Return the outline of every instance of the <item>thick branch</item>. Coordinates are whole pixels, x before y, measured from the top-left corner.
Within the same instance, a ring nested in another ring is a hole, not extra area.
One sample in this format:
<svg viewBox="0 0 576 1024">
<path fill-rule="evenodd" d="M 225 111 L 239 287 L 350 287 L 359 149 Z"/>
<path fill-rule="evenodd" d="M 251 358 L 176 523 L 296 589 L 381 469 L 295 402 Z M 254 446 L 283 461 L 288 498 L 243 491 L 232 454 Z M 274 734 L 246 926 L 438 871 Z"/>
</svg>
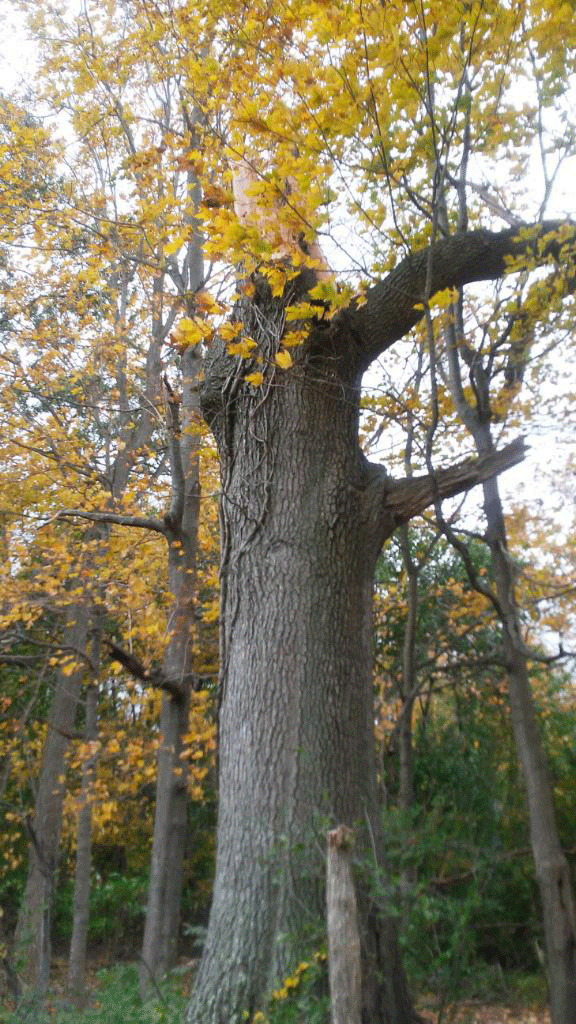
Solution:
<svg viewBox="0 0 576 1024">
<path fill-rule="evenodd" d="M 524 459 L 526 452 L 526 445 L 523 439 L 519 438 L 499 451 L 491 453 L 480 459 L 470 459 L 451 467 L 441 469 L 430 475 L 396 480 L 385 479 L 382 483 L 382 503 L 380 507 L 380 521 L 384 531 L 383 540 L 390 536 L 395 529 L 436 502 L 457 495 L 519 463 Z"/>
<path fill-rule="evenodd" d="M 176 699 L 183 699 L 186 694 L 186 679 L 173 680 L 167 677 L 161 672 L 149 672 L 138 658 L 131 653 L 120 647 L 111 640 L 105 640 L 111 659 L 119 663 L 134 677 L 147 685 L 161 689 L 167 692 Z"/>
<path fill-rule="evenodd" d="M 167 531 L 166 526 L 162 521 L 157 519 L 103 512 L 93 512 L 81 510 L 62 510 L 57 513 L 54 519 L 73 518 L 79 518 L 86 519 L 91 521 L 147 529 L 156 532 L 160 533 L 165 536 Z"/>
<path fill-rule="evenodd" d="M 0 654 L 0 664 L 13 665 L 24 668 L 33 667 L 37 666 L 40 658 L 40 654 L 27 656 L 23 655 Z"/>
<path fill-rule="evenodd" d="M 360 349 L 361 368 L 365 369 L 375 358 L 407 333 L 423 316 L 422 304 L 442 289 L 459 287 L 472 282 L 497 279 L 523 268 L 517 262 L 525 256 L 525 266 L 542 265 L 551 259 L 560 260 L 565 250 L 573 249 L 576 238 L 576 229 L 568 230 L 566 222 L 550 221 L 541 224 L 510 228 L 501 232 L 479 230 L 446 238 L 403 259 L 386 278 L 368 291 L 365 304 L 359 308 L 346 310 L 334 318 L 334 325 L 346 328 L 353 334 Z M 556 232 L 562 232 L 561 240 L 552 237 L 542 246 L 541 239 Z"/>
</svg>

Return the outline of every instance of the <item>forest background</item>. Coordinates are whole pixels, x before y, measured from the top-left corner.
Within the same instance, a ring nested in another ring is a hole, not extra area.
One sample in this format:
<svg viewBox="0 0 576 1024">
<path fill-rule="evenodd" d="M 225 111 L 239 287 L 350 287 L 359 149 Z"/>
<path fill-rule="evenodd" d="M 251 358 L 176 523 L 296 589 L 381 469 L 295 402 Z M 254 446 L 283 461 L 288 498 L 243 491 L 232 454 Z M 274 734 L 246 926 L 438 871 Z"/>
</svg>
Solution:
<svg viewBox="0 0 576 1024">
<path fill-rule="evenodd" d="M 110 1 L 67 8 L 45 2 L 18 5 L 35 41 L 35 78 L 2 94 L 0 910 L 7 1018 L 38 1020 L 55 958 L 67 957 L 67 998 L 83 1009 L 88 963 L 137 961 L 139 998 L 123 969 L 108 978 L 119 1019 L 173 1019 L 190 972 L 176 977 L 175 989 L 159 990 L 165 968 L 198 955 L 206 929 L 214 864 L 217 795 L 219 493 L 215 441 L 202 421 L 199 392 L 204 354 L 217 334 L 255 397 L 264 395 L 269 365 L 254 340 L 239 329 L 237 281 L 263 272 L 274 296 L 285 293 L 288 257 L 317 274 L 307 304 L 287 311 L 287 329 L 271 362 L 276 381 L 293 370 L 307 321 L 328 319 L 353 299 L 360 305 L 369 283 L 389 270 L 410 245 L 420 249 L 448 221 L 469 216 L 475 224 L 498 228 L 571 213 L 566 186 L 574 165 L 572 5 L 466 5 L 476 33 L 455 77 L 455 54 L 467 32 L 430 5 L 406 4 L 396 24 L 416 33 L 420 80 L 408 68 L 386 114 L 395 128 L 394 144 L 385 143 L 371 30 L 374 8 L 346 4 L 352 27 L 343 29 L 342 5 L 307 5 L 299 45 L 307 54 L 310 81 L 294 77 L 311 119 L 294 137 L 277 123 L 264 70 L 259 88 L 245 92 L 254 67 L 239 56 L 247 39 L 287 76 L 281 55 L 298 34 L 292 14 L 255 10 L 242 25 L 225 7 L 203 16 L 185 4 Z M 375 739 L 378 789 L 393 883 L 385 888 L 386 910 L 401 921 L 401 947 L 413 989 L 433 999 L 441 1018 L 460 994 L 546 998 L 545 948 L 528 821 L 510 715 L 498 601 L 480 505 L 474 494 L 434 509 L 398 529 L 378 561 L 375 593 Z M 367 377 L 360 434 L 365 452 L 407 477 L 474 451 L 461 411 L 482 399 L 475 371 L 482 360 L 498 444 L 524 433 L 533 447 L 528 481 L 508 485 L 505 495 L 508 563 L 511 566 L 539 731 L 549 766 L 562 848 L 573 871 L 576 849 L 573 289 L 560 270 L 551 278 L 522 267 L 510 284 L 474 291 L 464 314 L 475 355 L 463 350 L 466 375 L 459 406 L 445 357 L 462 298 L 447 288 L 401 345 Z M 270 1020 L 325 1019 L 323 937 L 300 936 L 302 967 L 272 997 Z M 315 80 L 334 65 L 336 52 L 357 92 L 338 103 L 338 82 Z M 206 56 L 206 37 L 228 46 L 226 59 Z M 315 178 L 306 162 L 311 135 L 324 141 L 316 154 Z M 243 158 L 253 176 L 242 192 L 237 167 Z M 342 123 L 332 134 L 321 112 L 336 110 Z M 337 31 L 333 64 L 322 57 Z M 319 858 L 317 836 L 303 854 Z"/>
</svg>

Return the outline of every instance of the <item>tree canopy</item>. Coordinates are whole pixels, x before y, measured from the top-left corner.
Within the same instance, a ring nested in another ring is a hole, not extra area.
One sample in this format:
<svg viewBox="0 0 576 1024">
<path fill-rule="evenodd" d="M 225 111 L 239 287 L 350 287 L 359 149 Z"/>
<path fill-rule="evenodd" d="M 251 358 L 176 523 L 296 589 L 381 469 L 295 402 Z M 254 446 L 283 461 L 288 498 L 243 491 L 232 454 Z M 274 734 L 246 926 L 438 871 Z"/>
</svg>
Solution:
<svg viewBox="0 0 576 1024">
<path fill-rule="evenodd" d="M 385 864 L 374 741 L 372 595 L 382 544 L 411 519 L 433 506 L 438 530 L 454 544 L 479 595 L 502 617 L 502 651 L 516 723 L 513 664 L 520 657 L 530 735 L 538 744 L 527 670 L 532 654 L 516 598 L 519 573 L 510 554 L 494 478 L 525 456 L 522 439 L 555 359 L 572 375 L 576 232 L 562 187 L 575 158 L 574 89 L 576 29 L 572 2 L 466 0 L 447 8 L 433 0 L 267 0 L 241 4 L 130 0 L 81 1 L 80 7 L 19 0 L 38 50 L 37 77 L 28 96 L 3 98 L 1 106 L 2 387 L 2 656 L 5 666 L 38 669 L 27 704 L 10 692 L 10 706 L 44 756 L 29 850 L 48 886 L 37 907 L 50 904 L 60 841 L 65 769 L 105 792 L 118 712 L 155 731 L 145 709 L 147 686 L 160 685 L 173 712 L 213 675 L 214 567 L 214 491 L 220 490 L 219 836 L 212 915 L 187 1024 L 230 1024 L 256 1015 L 297 961 L 303 934 L 317 935 L 322 886 L 313 866 L 305 872 L 297 856 L 322 821 L 359 827 L 363 854 Z M 361 885 L 364 1018 L 372 1024 L 410 1024 L 415 1019 L 399 959 L 394 915 L 382 914 L 366 880 Z M 215 735 L 201 696 L 192 701 L 194 733 L 182 752 L 175 738 L 166 786 L 178 791 L 179 759 L 191 763 L 190 790 L 200 796 Z M 440 503 L 477 485 L 484 486 L 490 570 Z M 369 460 L 358 439 L 400 427 L 403 469 Z M 576 977 L 574 910 L 567 885 L 568 984 L 552 1009 L 558 1024 Z M 80 744 L 80 694 L 100 687 L 101 725 Z M 153 762 L 140 733 L 128 757 L 150 782 Z M 531 592 L 563 591 L 543 555 Z M 404 565 L 416 588 L 427 574 L 403 532 Z M 405 661 L 400 696 L 412 714 L 418 683 Z M 47 730 L 29 726 L 29 710 L 40 695 Z M 28 786 L 22 751 L 9 742 L 20 786 Z M 183 628 L 179 660 L 173 661 L 179 623 Z M 51 815 L 51 840 L 37 837 Z M 530 759 L 522 761 L 530 797 Z"/>
</svg>

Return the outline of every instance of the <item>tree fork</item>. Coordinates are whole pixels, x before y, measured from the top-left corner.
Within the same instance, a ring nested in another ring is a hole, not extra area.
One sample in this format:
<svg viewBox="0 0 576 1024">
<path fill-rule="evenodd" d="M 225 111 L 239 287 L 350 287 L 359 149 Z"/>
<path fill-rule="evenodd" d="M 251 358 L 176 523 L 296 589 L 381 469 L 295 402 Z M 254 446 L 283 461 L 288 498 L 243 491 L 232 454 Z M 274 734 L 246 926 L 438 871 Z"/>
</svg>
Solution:
<svg viewBox="0 0 576 1024">
<path fill-rule="evenodd" d="M 372 588 L 377 555 L 396 527 L 438 500 L 464 491 L 522 460 L 525 448 L 522 439 L 497 453 L 419 478 L 396 481 L 368 462 L 357 446 L 361 374 L 374 358 L 410 330 L 422 316 L 429 263 L 432 259 L 431 292 L 468 281 L 501 277 L 507 270 L 507 257 L 534 259 L 533 237 L 553 228 L 537 226 L 531 239 L 520 238 L 516 229 L 498 233 L 482 231 L 447 239 L 402 261 L 382 283 L 367 291 L 365 305 L 337 313 L 323 330 L 314 324 L 290 371 L 275 375 L 272 388 L 257 394 L 242 381 L 243 364 L 227 355 L 224 346 L 214 342 L 206 366 L 202 410 L 218 441 L 222 470 L 222 634 L 219 813 L 216 876 L 208 934 L 194 992 L 185 1015 L 186 1024 L 234 1024 L 266 1005 L 267 994 L 280 983 L 297 955 L 298 938 L 318 901 L 319 877 L 303 878 L 296 852 L 313 834 L 318 816 L 353 827 L 360 820 L 378 832 L 372 729 Z M 369 1024 L 413 1024 L 414 1015 L 399 958 L 394 920 L 383 920 L 369 900 L 359 893 L 363 936 L 363 1019 Z M 282 303 L 258 289 L 253 300 L 267 319 L 282 316 Z M 246 331 L 258 341 L 258 320 L 244 299 L 238 311 L 246 318 Z M 274 354 L 267 334 L 261 344 L 272 365 Z"/>
</svg>

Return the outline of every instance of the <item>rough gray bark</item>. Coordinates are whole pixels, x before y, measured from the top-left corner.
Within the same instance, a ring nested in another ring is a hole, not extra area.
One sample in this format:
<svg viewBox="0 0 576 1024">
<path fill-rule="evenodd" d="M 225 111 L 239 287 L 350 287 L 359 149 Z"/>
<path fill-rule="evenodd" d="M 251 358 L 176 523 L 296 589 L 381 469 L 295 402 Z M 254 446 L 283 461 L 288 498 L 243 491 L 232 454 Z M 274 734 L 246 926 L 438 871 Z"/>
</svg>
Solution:
<svg viewBox="0 0 576 1024">
<path fill-rule="evenodd" d="M 353 831 L 342 826 L 329 832 L 327 838 L 327 867 L 326 874 L 328 951 L 331 1015 L 333 1024 L 361 1024 L 361 962 L 359 926 L 352 863 Z"/>
<path fill-rule="evenodd" d="M 324 817 L 351 825 L 358 819 L 376 824 L 372 739 L 371 612 L 372 573 L 380 541 L 376 508 L 385 488 L 362 457 L 356 443 L 357 395 L 333 381 L 309 382 L 295 375 L 279 378 L 264 404 L 246 389 L 237 398 L 230 454 L 224 453 L 223 501 L 222 698 L 220 721 L 219 844 L 211 921 L 194 999 L 187 1021 L 232 1023 L 257 1010 L 266 992 L 277 986 L 297 960 L 305 932 L 323 919 L 322 864 L 309 864 L 311 845 Z"/>
<path fill-rule="evenodd" d="M 295 963 L 305 941 L 322 929 L 323 900 L 321 871 L 310 854 L 321 822 L 363 825 L 361 841 L 378 854 L 380 845 L 375 781 L 372 691 L 372 593 L 375 564 L 381 546 L 394 529 L 434 501 L 466 489 L 523 458 L 521 443 L 493 456 L 423 477 L 396 482 L 364 458 L 357 444 L 361 374 L 373 357 L 405 333 L 422 314 L 414 309 L 431 278 L 434 290 L 477 277 L 498 276 L 504 271 L 504 253 L 516 250 L 512 234 L 480 233 L 433 247 L 435 274 L 427 275 L 427 253 L 407 258 L 387 280 L 368 293 L 366 306 L 337 315 L 328 327 L 314 327 L 290 372 L 271 370 L 263 390 L 255 392 L 242 382 L 246 369 L 215 345 L 205 375 L 204 412 L 218 439 L 222 469 L 222 636 L 218 842 L 214 893 L 207 938 L 194 992 L 184 1018 L 187 1024 L 235 1024 L 265 1005 L 267 996 Z M 398 956 L 394 921 L 383 920 L 365 892 L 360 894 L 363 970 L 363 1020 L 368 1024 L 411 1024 L 414 1016 Z M 244 323 L 271 361 L 281 335 L 281 308 L 257 286 L 253 309 L 243 308 Z"/>
</svg>

